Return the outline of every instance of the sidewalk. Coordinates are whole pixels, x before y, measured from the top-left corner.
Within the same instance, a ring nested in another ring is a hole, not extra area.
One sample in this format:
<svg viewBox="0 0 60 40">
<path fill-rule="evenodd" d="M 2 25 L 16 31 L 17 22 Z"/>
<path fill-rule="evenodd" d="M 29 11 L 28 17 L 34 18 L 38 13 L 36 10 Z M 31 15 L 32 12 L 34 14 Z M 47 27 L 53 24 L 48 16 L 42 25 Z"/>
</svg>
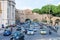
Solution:
<svg viewBox="0 0 60 40">
<path fill-rule="evenodd" d="M 4 31 L 6 29 L 2 28 L 0 30 L 0 36 Z"/>
</svg>

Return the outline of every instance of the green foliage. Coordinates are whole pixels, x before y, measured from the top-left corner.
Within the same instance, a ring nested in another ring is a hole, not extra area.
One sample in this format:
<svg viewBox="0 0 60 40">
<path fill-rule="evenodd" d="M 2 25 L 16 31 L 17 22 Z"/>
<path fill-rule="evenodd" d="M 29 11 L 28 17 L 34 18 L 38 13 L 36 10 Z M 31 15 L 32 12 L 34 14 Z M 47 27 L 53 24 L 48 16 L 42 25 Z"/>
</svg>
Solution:
<svg viewBox="0 0 60 40">
<path fill-rule="evenodd" d="M 57 7 L 58 13 L 60 13 L 60 5 L 58 6 Z"/>
<path fill-rule="evenodd" d="M 51 15 L 60 17 L 60 5 L 57 6 L 53 5 L 46 5 L 41 8 L 42 9 L 37 8 L 32 10 L 32 12 L 38 13 L 41 14 L 53 14 Z"/>
<path fill-rule="evenodd" d="M 41 12 L 44 14 L 48 14 L 49 12 L 49 5 L 45 5 L 47 6 L 44 6 L 41 8 Z"/>
<path fill-rule="evenodd" d="M 40 15 L 41 11 L 39 8 L 36 8 L 31 11 L 34 13 L 39 13 Z"/>
</svg>

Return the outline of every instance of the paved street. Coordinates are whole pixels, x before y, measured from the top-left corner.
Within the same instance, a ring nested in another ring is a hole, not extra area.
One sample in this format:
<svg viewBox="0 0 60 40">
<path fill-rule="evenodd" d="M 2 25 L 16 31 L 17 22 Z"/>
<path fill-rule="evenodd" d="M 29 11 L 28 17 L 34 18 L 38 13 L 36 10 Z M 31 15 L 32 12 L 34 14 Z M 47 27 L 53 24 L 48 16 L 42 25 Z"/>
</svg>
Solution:
<svg viewBox="0 0 60 40">
<path fill-rule="evenodd" d="M 48 40 L 49 39 L 58 37 L 57 38 L 60 36 L 54 33 L 50 35 L 41 35 L 38 29 L 38 32 L 35 33 L 35 35 L 26 35 L 25 40 L 28 40 L 26 39 L 31 40 L 35 40 L 44 39 L 44 38 Z"/>
<path fill-rule="evenodd" d="M 25 40 L 38 40 L 42 39 L 40 40 L 45 39 L 47 40 L 53 38 L 57 38 L 58 40 L 59 37 L 60 36 L 53 32 L 51 35 L 46 34 L 48 35 L 42 35 L 41 36 L 40 31 L 38 27 L 37 33 L 36 31 L 34 35 L 25 35 Z M 0 35 L 0 40 L 10 40 L 11 36 L 3 36 L 2 32 Z M 14 28 L 13 31 L 14 32 L 16 28 Z"/>
</svg>

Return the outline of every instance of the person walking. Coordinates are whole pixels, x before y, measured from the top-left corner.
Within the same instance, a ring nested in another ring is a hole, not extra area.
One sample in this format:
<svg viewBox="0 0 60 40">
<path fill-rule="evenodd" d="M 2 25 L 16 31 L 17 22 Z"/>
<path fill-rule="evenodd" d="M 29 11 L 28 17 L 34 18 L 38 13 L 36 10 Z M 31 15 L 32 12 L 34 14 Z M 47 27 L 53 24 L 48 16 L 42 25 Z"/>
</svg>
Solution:
<svg viewBox="0 0 60 40">
<path fill-rule="evenodd" d="M 2 28 L 4 28 L 4 24 L 2 24 Z"/>
<path fill-rule="evenodd" d="M 11 33 L 13 30 L 13 28 L 11 24 Z"/>
<path fill-rule="evenodd" d="M 51 35 L 52 34 L 50 30 L 49 31 L 49 35 Z"/>
</svg>

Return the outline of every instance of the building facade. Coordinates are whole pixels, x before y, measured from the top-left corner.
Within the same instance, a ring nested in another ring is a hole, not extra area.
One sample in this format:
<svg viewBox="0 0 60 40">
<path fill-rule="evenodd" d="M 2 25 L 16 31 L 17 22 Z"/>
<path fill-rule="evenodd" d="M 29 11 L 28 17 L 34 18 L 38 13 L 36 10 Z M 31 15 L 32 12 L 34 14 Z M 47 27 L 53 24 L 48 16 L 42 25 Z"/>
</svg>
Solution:
<svg viewBox="0 0 60 40">
<path fill-rule="evenodd" d="M 15 24 L 15 0 L 0 0 L 0 26 L 1 28 L 2 24 L 5 26 Z"/>
<path fill-rule="evenodd" d="M 51 15 L 45 14 L 44 14 L 32 13 L 32 10 L 28 9 L 24 10 L 16 10 L 16 18 L 20 19 L 21 22 L 25 22 L 26 19 L 29 19 L 33 21 L 33 20 L 38 19 L 36 20 L 41 21 L 45 19 L 48 20 L 48 17 Z"/>
<path fill-rule="evenodd" d="M 32 10 L 28 9 L 22 10 L 18 10 L 17 8 L 16 12 L 17 10 L 16 15 L 16 19 L 17 17 L 20 21 L 21 22 L 25 22 L 26 19 L 29 19 L 33 21 L 36 20 L 40 22 L 45 22 L 50 25 L 54 25 L 59 24 L 60 26 L 60 17 L 55 17 L 49 14 L 44 14 L 32 13 Z"/>
</svg>

